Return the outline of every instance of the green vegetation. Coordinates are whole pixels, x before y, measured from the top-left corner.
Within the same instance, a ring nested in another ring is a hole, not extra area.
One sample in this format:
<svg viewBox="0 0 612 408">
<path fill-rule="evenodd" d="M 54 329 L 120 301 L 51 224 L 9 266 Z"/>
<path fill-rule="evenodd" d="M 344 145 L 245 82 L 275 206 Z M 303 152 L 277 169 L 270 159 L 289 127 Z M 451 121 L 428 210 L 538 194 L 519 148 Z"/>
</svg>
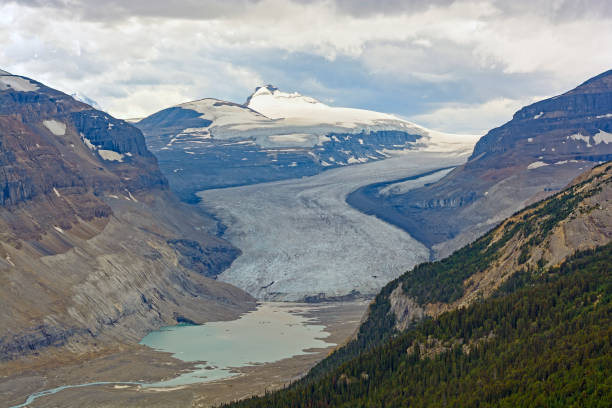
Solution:
<svg viewBox="0 0 612 408">
<path fill-rule="evenodd" d="M 465 308 L 445 313 L 436 319 L 423 321 L 412 329 L 397 335 L 327 372 L 295 384 L 288 389 L 238 403 L 232 406 L 241 407 L 466 407 L 470 406 L 487 407 L 609 407 L 612 400 L 612 244 L 593 250 L 578 253 L 560 266 L 544 273 L 525 270 L 516 274 L 502 286 L 494 296 Z"/>
<path fill-rule="evenodd" d="M 357 337 L 322 361 L 313 368 L 304 381 L 310 381 L 347 361 L 395 336 L 395 318 L 390 311 L 389 294 L 401 283 L 404 292 L 421 304 L 437 302 L 451 303 L 464 295 L 464 281 L 473 275 L 487 269 L 500 257 L 509 241 L 514 238 L 523 241 L 517 261 L 522 269 L 531 271 L 532 265 L 525 265 L 530 258 L 531 249 L 541 243 L 559 223 L 571 216 L 584 200 L 600 191 L 603 184 L 612 182 L 609 176 L 612 166 L 607 162 L 604 171 L 545 200 L 534 204 L 515 214 L 512 221 L 507 221 L 483 236 L 475 242 L 460 249 L 447 258 L 439 261 L 421 264 L 385 286 L 370 306 L 368 317 L 359 330 Z M 542 270 L 546 262 L 540 258 L 532 268 Z"/>
<path fill-rule="evenodd" d="M 594 180 L 605 176 L 610 171 L 610 164 L 604 172 L 571 187 L 541 202 L 535 203 L 513 216 L 520 218 L 514 222 L 509 221 L 498 228 L 503 228 L 500 238 L 494 239 L 499 232 L 497 227 L 473 243 L 462 248 L 441 261 L 421 264 L 400 278 L 405 293 L 422 304 L 437 302 L 451 303 L 464 295 L 464 281 L 473 275 L 486 269 L 501 255 L 501 251 L 511 238 L 524 240 L 518 260 L 519 265 L 525 264 L 530 259 L 530 250 L 544 241 L 555 227 L 568 218 L 585 199 L 601 191 L 601 183 L 593 183 Z M 604 183 L 609 183 L 612 179 L 608 178 Z"/>
<path fill-rule="evenodd" d="M 237 403 L 231 406 L 248 408 L 257 407 L 502 407 L 598 407 L 611 406 L 612 396 L 612 244 L 578 253 L 556 268 L 547 269 L 545 259 L 532 257 L 534 247 L 541 246 L 560 222 L 591 212 L 600 205 L 584 205 L 584 200 L 601 191 L 603 185 L 611 182 L 610 171 L 612 167 L 608 162 L 603 172 L 594 171 L 590 178 L 522 211 L 473 243 L 459 250 L 444 260 L 422 264 L 385 286 L 370 306 L 368 318 L 360 327 L 357 337 L 315 366 L 307 376 L 284 390 Z M 425 319 L 399 334 L 395 328 L 395 317 L 391 311 L 390 294 L 401 283 L 403 292 L 421 304 L 455 301 L 464 295 L 464 283 L 471 275 L 488 270 L 502 255 L 507 256 L 514 253 L 517 258 L 514 274 L 489 298 L 479 300 L 468 307 L 444 313 L 435 319 Z"/>
</svg>

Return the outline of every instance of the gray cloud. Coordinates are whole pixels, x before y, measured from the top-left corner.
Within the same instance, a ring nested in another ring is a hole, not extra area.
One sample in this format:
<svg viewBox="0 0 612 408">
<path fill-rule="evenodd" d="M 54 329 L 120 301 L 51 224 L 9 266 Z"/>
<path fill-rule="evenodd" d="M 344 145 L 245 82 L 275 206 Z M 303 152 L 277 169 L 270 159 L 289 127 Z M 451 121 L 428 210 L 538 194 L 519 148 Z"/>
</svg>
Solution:
<svg viewBox="0 0 612 408">
<path fill-rule="evenodd" d="M 68 15 L 77 16 L 86 20 L 115 22 L 133 17 L 156 17 L 205 20 L 245 14 L 250 6 L 259 2 L 259 0 L 180 0 L 176 1 L 158 0 L 132 0 L 128 1 L 116 0 L 105 0 L 102 6 L 98 0 L 22 0 L 18 1 L 6 0 L 1 0 L 0 4 L 8 4 L 12 3 L 35 8 L 60 10 Z"/>
<path fill-rule="evenodd" d="M 19 4 L 23 6 L 61 10 L 67 14 L 88 20 L 114 22 L 133 17 L 155 17 L 206 20 L 212 19 L 236 17 L 247 15 L 262 0 L 177 0 L 170 2 L 166 0 L 107 0 L 102 7 L 98 0 L 0 0 L 0 4 Z M 555 22 L 560 22 L 587 17 L 599 18 L 612 16 L 612 3 L 608 0 L 511 0 L 489 0 L 485 3 L 489 4 L 498 10 L 498 15 L 508 16 L 537 15 Z M 362 18 L 379 15 L 415 14 L 429 9 L 471 3 L 468 0 L 294 0 L 288 0 L 298 5 L 323 5 L 341 14 Z M 270 9 L 270 14 L 275 14 L 278 10 Z"/>
<path fill-rule="evenodd" d="M 94 99 L 113 114 L 122 117 L 146 115 L 170 105 L 202 97 L 215 97 L 242 103 L 255 86 L 271 82 L 285 90 L 302 92 L 339 106 L 352 106 L 390 112 L 417 119 L 428 125 L 447 130 L 479 132 L 506 119 L 516 107 L 533 99 L 561 92 L 612 66 L 612 54 L 602 51 L 602 45 L 612 43 L 612 18 L 608 1 L 516 0 L 510 3 L 499 0 L 477 1 L 426 1 L 271 0 L 181 1 L 175 2 L 110 0 L 100 7 L 99 0 L 28 0 L 16 2 L 0 1 L 0 69 L 33 77 L 68 92 L 78 91 Z"/>
</svg>

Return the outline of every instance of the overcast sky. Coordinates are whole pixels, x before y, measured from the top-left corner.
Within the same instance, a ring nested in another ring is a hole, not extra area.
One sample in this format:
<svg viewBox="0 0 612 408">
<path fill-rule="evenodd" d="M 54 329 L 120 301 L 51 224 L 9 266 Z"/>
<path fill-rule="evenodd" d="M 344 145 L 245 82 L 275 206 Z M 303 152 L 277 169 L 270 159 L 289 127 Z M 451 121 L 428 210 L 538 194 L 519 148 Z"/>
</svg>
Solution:
<svg viewBox="0 0 612 408">
<path fill-rule="evenodd" d="M 527 103 L 568 90 L 594 75 L 612 68 L 612 0 L 487 0 L 483 1 L 355 0 L 24 0 L 16 2 L 0 0 L 0 69 L 34 78 L 70 94 L 76 91 L 96 100 L 106 111 L 120 118 L 141 117 L 181 102 L 209 96 L 242 103 L 256 86 L 270 83 L 286 91 L 297 91 L 334 105 L 365 108 L 394 113 L 434 129 L 479 134 L 510 119 L 514 111 Z"/>
</svg>

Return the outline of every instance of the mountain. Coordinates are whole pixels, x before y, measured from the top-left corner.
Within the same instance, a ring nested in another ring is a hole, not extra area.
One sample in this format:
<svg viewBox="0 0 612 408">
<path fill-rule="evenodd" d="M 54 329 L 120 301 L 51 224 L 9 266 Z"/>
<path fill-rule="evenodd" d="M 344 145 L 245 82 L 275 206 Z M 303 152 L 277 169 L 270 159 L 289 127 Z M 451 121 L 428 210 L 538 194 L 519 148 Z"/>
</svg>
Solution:
<svg viewBox="0 0 612 408">
<path fill-rule="evenodd" d="M 87 96 L 79 92 L 75 92 L 69 95 L 79 102 L 82 102 L 98 110 L 102 110 L 101 106 L 95 101 Z"/>
<path fill-rule="evenodd" d="M 422 149 L 453 152 L 470 150 L 477 139 L 471 136 L 450 135 L 428 130 L 392 115 L 367 110 L 332 107 L 314 99 L 295 93 L 285 93 L 268 84 L 256 89 L 244 105 L 213 99 L 205 99 L 185 103 L 162 110 L 134 124 L 145 134 L 148 145 L 158 158 L 163 173 L 168 177 L 171 186 L 185 201 L 196 201 L 195 192 L 206 189 L 248 184 L 313 175 L 330 168 L 384 159 L 395 151 Z"/>
<path fill-rule="evenodd" d="M 384 195 L 372 191 L 363 209 L 407 230 L 415 238 L 436 250 L 438 257 L 442 257 L 479 236 L 516 211 L 561 189 L 581 172 L 601 162 L 612 159 L 612 70 L 594 77 L 571 91 L 527 106 L 515 113 L 511 121 L 490 131 L 478 141 L 469 160 L 436 183 L 407 192 L 400 189 Z"/>
<path fill-rule="evenodd" d="M 254 300 L 243 291 L 212 279 L 232 262 L 239 250 L 215 236 L 216 223 L 180 201 L 171 193 L 152 153 L 147 149 L 143 135 L 137 128 L 29 78 L 7 74 L 4 70 L 0 76 L 0 278 L 0 362 L 62 347 L 63 351 L 80 352 L 127 343 L 137 343 L 148 331 L 183 320 L 202 321 L 235 317 L 254 306 Z"/>
<path fill-rule="evenodd" d="M 583 173 L 566 189 L 511 216 L 490 232 L 441 261 L 422 264 L 388 284 L 375 299 L 355 338 L 317 365 L 308 376 L 284 390 L 234 404 L 239 407 L 402 406 L 598 406 L 612 397 L 612 345 L 610 341 L 612 318 L 612 161 Z"/>
</svg>

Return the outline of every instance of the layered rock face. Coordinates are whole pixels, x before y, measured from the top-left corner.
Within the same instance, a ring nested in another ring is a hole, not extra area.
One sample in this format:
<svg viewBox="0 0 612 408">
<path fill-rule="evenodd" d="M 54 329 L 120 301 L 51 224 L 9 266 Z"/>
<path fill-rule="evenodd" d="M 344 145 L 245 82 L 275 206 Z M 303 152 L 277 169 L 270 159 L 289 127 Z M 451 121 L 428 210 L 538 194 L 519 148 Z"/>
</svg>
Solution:
<svg viewBox="0 0 612 408">
<path fill-rule="evenodd" d="M 527 204 L 558 191 L 584 170 L 612 158 L 612 71 L 607 71 L 566 93 L 523 108 L 515 114 L 511 121 L 487 133 L 476 145 L 470 160 L 436 183 L 416 190 L 379 197 L 382 207 L 394 213 L 388 219 L 406 229 L 416 238 L 437 250 L 438 256 L 444 256 L 475 238 Z"/>
<path fill-rule="evenodd" d="M 498 226 L 471 244 L 457 251 L 449 257 L 434 264 L 428 264 L 414 269 L 388 285 L 390 310 L 394 315 L 397 329 L 402 330 L 425 315 L 435 317 L 444 312 L 467 306 L 476 301 L 490 297 L 503 283 L 519 272 L 542 273 L 546 268 L 558 265 L 577 252 L 602 246 L 612 242 L 612 162 L 608 162 L 584 172 L 571 182 L 569 187 L 545 200 L 535 203 L 506 219 Z M 421 279 L 423 271 L 433 277 L 430 282 Z M 444 280 L 444 286 L 434 281 L 441 276 Z M 447 290 L 455 284 L 456 291 Z M 421 283 L 423 288 L 415 289 Z"/>
<path fill-rule="evenodd" d="M 154 157 L 146 147 L 142 133 L 136 128 L 33 80 L 4 73 L 0 77 L 0 282 L 0 361 L 42 351 L 47 346 L 64 346 L 75 352 L 125 342 L 136 342 L 150 330 L 187 318 L 196 322 L 234 317 L 254 306 L 252 298 L 241 290 L 209 278 L 221 272 L 239 252 L 228 243 L 215 237 L 215 222 L 178 201 L 171 193 Z M 199 250 L 197 256 L 175 241 L 188 241 Z"/>
</svg>

